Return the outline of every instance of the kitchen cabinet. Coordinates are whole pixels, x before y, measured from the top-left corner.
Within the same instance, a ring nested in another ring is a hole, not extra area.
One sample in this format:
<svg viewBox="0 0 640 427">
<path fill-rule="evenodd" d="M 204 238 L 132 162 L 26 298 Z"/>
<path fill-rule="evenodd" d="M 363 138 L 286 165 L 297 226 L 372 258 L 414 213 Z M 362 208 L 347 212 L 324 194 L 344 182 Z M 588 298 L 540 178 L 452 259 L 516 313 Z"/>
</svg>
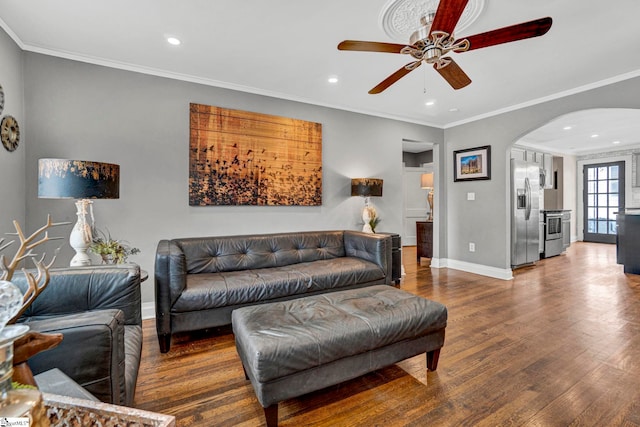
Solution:
<svg viewBox="0 0 640 427">
<path fill-rule="evenodd" d="M 526 161 L 526 151 L 524 148 L 516 147 L 512 147 L 511 152 L 511 158 L 517 160 Z"/>
<path fill-rule="evenodd" d="M 544 171 L 544 182 L 543 189 L 554 189 L 554 165 L 553 156 L 547 153 L 543 153 L 542 167 Z"/>
<path fill-rule="evenodd" d="M 562 225 L 563 247 L 563 251 L 567 249 L 570 245 L 571 239 L 571 211 L 566 211 L 566 210 L 562 212 Z"/>
<path fill-rule="evenodd" d="M 427 258 L 432 258 L 433 248 L 433 221 L 416 221 L 417 251 L 417 261 L 419 262 L 422 257 Z"/>
<path fill-rule="evenodd" d="M 623 272 L 627 274 L 640 274 L 640 258 L 638 255 L 640 252 L 640 209 L 626 209 L 617 213 L 617 235 L 616 239 L 617 257 L 617 263 L 624 266 Z"/>
</svg>

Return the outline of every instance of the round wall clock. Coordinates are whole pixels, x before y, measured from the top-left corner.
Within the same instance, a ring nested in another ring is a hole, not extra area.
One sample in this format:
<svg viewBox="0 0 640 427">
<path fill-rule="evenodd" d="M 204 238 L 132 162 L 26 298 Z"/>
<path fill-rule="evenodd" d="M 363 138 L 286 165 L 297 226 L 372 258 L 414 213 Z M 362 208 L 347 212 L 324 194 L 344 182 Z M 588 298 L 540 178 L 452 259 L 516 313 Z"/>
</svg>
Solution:
<svg viewBox="0 0 640 427">
<path fill-rule="evenodd" d="M 7 115 L 2 120 L 0 124 L 0 138 L 4 147 L 11 152 L 16 150 L 18 146 L 20 134 L 19 129 L 18 123 L 14 117 Z"/>
<path fill-rule="evenodd" d="M 4 92 L 2 87 L 0 84 L 0 114 L 2 113 L 4 106 Z"/>
</svg>

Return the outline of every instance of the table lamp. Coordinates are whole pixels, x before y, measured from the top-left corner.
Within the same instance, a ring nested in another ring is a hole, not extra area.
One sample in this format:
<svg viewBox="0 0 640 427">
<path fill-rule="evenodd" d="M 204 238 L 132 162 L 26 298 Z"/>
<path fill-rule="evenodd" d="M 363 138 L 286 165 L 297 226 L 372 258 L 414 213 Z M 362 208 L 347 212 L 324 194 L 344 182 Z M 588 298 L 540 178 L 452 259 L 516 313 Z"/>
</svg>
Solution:
<svg viewBox="0 0 640 427">
<path fill-rule="evenodd" d="M 365 198 L 365 205 L 362 212 L 362 218 L 364 222 L 363 232 L 374 233 L 374 229 L 377 217 L 376 209 L 370 201 L 370 197 L 382 197 L 383 180 L 374 178 L 353 178 L 351 181 L 351 196 L 360 196 Z"/>
<path fill-rule="evenodd" d="M 119 199 L 119 165 L 107 163 L 79 160 L 57 159 L 39 159 L 38 170 L 38 198 L 76 199 L 77 221 L 70 234 L 70 245 L 77 252 L 70 262 L 70 266 L 82 266 L 91 265 L 91 260 L 87 253 L 93 239 L 92 232 L 94 221 L 91 199 Z M 87 213 L 91 219 L 91 225 L 87 221 Z"/>
<path fill-rule="evenodd" d="M 425 173 L 421 175 L 421 188 L 429 190 L 428 194 L 427 199 L 430 209 L 427 220 L 429 221 L 433 221 L 433 199 L 434 195 L 433 188 L 434 184 L 433 173 Z"/>
</svg>

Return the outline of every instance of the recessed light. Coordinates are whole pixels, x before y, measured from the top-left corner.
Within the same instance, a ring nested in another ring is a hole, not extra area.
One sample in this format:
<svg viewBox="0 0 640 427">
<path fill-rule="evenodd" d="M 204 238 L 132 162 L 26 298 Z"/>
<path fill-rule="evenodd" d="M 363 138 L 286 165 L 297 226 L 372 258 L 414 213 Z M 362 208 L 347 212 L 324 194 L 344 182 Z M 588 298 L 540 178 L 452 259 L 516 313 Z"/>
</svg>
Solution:
<svg viewBox="0 0 640 427">
<path fill-rule="evenodd" d="M 567 126 L 563 127 L 563 130 L 571 130 L 572 128 L 572 126 Z"/>
<path fill-rule="evenodd" d="M 332 76 L 328 78 L 328 82 L 334 84 L 338 82 L 339 81 L 338 77 L 334 76 Z"/>
<path fill-rule="evenodd" d="M 172 45 L 176 46 L 181 44 L 181 41 L 178 39 L 174 37 L 168 37 L 167 40 L 168 43 Z"/>
<path fill-rule="evenodd" d="M 592 133 L 591 138 L 595 138 L 599 137 L 599 134 L 593 134 Z"/>
<path fill-rule="evenodd" d="M 620 144 L 621 141 L 617 140 L 615 141 L 614 141 L 611 143 L 618 145 L 616 144 Z"/>
<path fill-rule="evenodd" d="M 426 101 L 425 104 L 427 106 L 433 106 L 435 103 L 435 101 L 431 100 L 430 101 Z"/>
<path fill-rule="evenodd" d="M 458 112 L 459 110 L 459 109 L 454 107 L 454 108 L 449 109 L 449 112 Z"/>
</svg>

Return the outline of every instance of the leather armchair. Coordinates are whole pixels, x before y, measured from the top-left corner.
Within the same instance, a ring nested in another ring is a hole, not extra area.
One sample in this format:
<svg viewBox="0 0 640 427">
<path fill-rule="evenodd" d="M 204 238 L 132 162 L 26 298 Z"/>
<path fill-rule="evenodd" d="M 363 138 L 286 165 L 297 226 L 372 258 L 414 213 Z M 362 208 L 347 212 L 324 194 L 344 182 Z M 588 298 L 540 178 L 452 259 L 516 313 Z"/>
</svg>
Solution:
<svg viewBox="0 0 640 427">
<path fill-rule="evenodd" d="M 103 402 L 129 406 L 133 404 L 142 348 L 142 330 L 140 280 L 140 267 L 134 264 L 122 264 L 58 269 L 50 269 L 50 283 L 18 321 L 30 326 L 31 330 L 40 332 L 63 333 L 63 340 L 57 347 L 43 352 L 29 359 L 28 364 L 35 375 L 56 367 Z M 23 274 L 16 274 L 12 280 L 23 292 L 28 288 Z"/>
</svg>

